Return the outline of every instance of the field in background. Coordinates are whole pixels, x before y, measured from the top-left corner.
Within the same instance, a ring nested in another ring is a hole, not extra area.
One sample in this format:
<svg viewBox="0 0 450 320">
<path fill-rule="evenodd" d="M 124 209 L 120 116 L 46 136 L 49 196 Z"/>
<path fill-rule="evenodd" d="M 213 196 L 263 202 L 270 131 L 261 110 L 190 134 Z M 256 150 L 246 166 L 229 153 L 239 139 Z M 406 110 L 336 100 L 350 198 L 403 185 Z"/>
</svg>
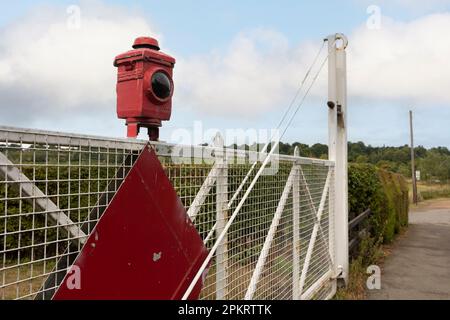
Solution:
<svg viewBox="0 0 450 320">
<path fill-rule="evenodd" d="M 418 190 L 419 201 L 430 200 L 428 199 L 446 198 L 450 198 L 450 184 L 446 184 L 432 183 L 423 181 L 419 181 L 417 186 Z M 412 202 L 412 184 L 410 179 L 408 179 L 408 186 L 409 192 L 410 202 Z"/>
</svg>

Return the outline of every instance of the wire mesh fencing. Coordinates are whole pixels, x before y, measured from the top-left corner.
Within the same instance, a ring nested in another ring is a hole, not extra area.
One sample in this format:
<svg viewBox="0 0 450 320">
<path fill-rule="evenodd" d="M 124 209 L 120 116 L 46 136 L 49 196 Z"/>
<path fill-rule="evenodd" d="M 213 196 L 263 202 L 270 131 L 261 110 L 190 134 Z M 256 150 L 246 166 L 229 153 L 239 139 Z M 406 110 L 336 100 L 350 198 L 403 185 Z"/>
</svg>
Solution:
<svg viewBox="0 0 450 320">
<path fill-rule="evenodd" d="M 333 241 L 333 191 L 334 162 L 291 156 L 277 155 L 273 172 L 261 176 L 247 198 L 242 199 L 260 165 L 251 170 L 254 160 L 264 155 L 250 151 L 209 147 L 179 146 L 155 142 L 154 147 L 165 171 L 207 247 L 211 248 L 224 233 L 210 265 L 200 299 L 297 299 L 330 298 L 336 290 L 332 279 L 334 254 Z M 0 127 L 0 298 L 5 299 L 51 299 L 63 278 L 72 265 L 87 239 L 144 146 L 146 141 L 107 138 Z M 224 231 L 232 212 L 242 200 L 243 205 L 225 235 Z"/>
</svg>

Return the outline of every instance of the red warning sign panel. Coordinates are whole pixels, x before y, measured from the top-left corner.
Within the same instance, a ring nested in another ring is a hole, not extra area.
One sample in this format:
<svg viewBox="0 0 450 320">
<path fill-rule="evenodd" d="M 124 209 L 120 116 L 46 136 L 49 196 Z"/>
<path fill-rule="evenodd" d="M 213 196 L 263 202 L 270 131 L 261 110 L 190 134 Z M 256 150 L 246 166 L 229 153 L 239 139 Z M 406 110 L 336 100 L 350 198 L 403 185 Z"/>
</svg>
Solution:
<svg viewBox="0 0 450 320">
<path fill-rule="evenodd" d="M 181 299 L 207 255 L 207 250 L 195 227 L 188 216 L 184 207 L 164 171 L 155 153 L 150 147 L 146 146 L 89 237 L 70 272 L 65 277 L 54 296 L 55 300 L 78 299 L 88 300 L 105 299 Z M 202 285 L 201 278 L 189 299 L 198 298 Z"/>
</svg>

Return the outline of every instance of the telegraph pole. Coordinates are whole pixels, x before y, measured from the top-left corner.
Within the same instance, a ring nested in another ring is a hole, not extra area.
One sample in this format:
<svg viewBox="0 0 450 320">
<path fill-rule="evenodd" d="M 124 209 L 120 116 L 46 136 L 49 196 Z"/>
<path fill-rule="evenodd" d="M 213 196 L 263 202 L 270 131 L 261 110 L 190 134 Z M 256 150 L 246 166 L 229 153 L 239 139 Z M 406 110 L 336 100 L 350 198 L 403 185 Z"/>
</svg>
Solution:
<svg viewBox="0 0 450 320">
<path fill-rule="evenodd" d="M 409 112 L 410 127 L 410 131 L 411 151 L 411 161 L 412 179 L 413 199 L 413 203 L 417 205 L 418 201 L 417 192 L 417 184 L 416 179 L 415 160 L 414 144 L 413 129 L 413 114 L 411 110 Z"/>
</svg>

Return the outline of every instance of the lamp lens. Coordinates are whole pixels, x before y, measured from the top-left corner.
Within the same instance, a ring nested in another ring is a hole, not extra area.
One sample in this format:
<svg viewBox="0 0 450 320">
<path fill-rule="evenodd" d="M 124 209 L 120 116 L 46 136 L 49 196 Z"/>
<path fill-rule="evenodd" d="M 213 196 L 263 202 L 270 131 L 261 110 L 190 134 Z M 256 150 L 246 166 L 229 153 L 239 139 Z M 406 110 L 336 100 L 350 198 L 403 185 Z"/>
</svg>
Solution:
<svg viewBox="0 0 450 320">
<path fill-rule="evenodd" d="M 151 81 L 152 89 L 155 95 L 160 99 L 167 99 L 171 94 L 171 82 L 167 75 L 164 73 L 159 71 L 159 72 L 154 73 L 151 79 Z"/>
</svg>

